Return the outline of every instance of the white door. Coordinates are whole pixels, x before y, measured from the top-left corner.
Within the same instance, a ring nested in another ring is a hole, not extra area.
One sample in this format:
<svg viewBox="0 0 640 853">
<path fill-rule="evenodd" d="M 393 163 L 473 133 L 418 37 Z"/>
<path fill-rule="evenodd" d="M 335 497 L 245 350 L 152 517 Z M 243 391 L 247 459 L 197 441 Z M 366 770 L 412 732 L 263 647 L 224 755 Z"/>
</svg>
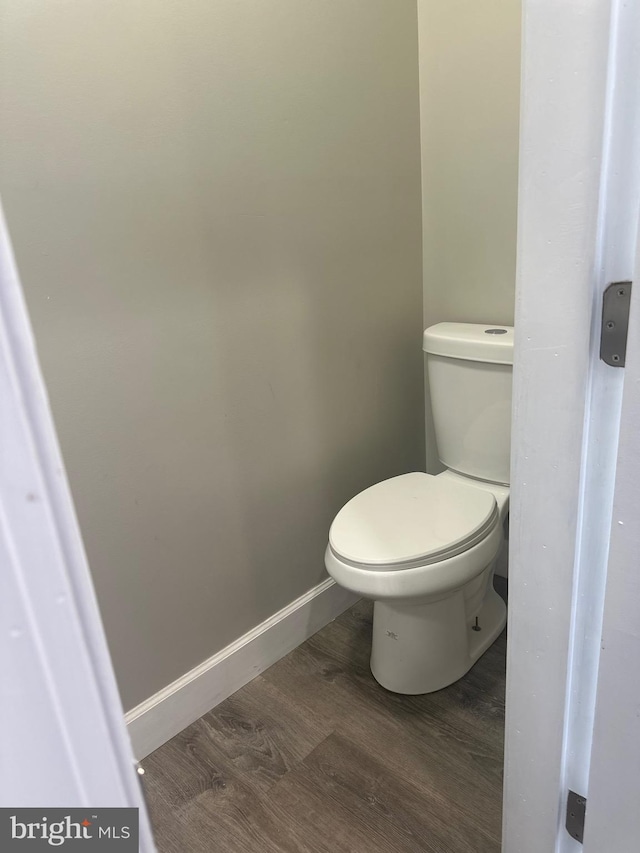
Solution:
<svg viewBox="0 0 640 853">
<path fill-rule="evenodd" d="M 640 636 L 635 603 L 640 604 L 640 588 L 635 578 L 640 510 L 640 443 L 637 437 L 640 383 L 639 273 L 637 259 L 640 194 L 640 5 L 637 0 L 575 0 L 571 3 L 525 0 L 514 403 L 507 708 L 503 853 L 631 853 L 639 850 L 640 754 Z M 626 368 L 608 366 L 599 358 L 602 299 L 607 284 L 635 279 Z M 570 790 L 587 799 L 583 847 L 565 829 L 567 795 Z"/>
<path fill-rule="evenodd" d="M 597 689 L 595 724 L 588 788 L 584 845 L 585 853 L 612 851 L 616 853 L 636 853 L 640 848 L 640 295 L 640 257 L 639 253 L 632 301 L 614 498 Z"/>
</svg>

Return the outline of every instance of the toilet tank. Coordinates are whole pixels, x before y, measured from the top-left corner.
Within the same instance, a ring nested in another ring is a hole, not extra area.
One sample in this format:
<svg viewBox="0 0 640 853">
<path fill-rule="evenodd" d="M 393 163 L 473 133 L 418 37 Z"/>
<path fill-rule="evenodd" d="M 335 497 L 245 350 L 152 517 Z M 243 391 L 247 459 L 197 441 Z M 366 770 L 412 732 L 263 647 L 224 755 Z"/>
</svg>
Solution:
<svg viewBox="0 0 640 853">
<path fill-rule="evenodd" d="M 495 483 L 509 484 L 513 341 L 513 327 L 458 323 L 440 323 L 425 330 L 423 340 L 430 391 L 430 397 L 439 459 L 446 467 L 463 475 Z"/>
</svg>

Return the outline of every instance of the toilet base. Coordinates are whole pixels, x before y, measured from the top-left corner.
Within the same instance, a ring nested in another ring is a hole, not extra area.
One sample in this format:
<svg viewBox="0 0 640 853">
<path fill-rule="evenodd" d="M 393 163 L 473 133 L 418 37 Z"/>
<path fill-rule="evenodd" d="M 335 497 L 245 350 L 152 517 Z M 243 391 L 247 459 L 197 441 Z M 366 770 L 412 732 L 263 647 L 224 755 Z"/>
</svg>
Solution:
<svg viewBox="0 0 640 853">
<path fill-rule="evenodd" d="M 498 637 L 506 622 L 506 605 L 490 585 L 477 616 L 479 631 L 473 630 L 476 619 L 467 617 L 464 589 L 459 590 L 438 601 L 416 605 L 390 601 L 375 601 L 374 606 L 371 670 L 376 680 L 386 689 L 397 693 L 414 695 L 437 691 L 461 678 Z"/>
</svg>

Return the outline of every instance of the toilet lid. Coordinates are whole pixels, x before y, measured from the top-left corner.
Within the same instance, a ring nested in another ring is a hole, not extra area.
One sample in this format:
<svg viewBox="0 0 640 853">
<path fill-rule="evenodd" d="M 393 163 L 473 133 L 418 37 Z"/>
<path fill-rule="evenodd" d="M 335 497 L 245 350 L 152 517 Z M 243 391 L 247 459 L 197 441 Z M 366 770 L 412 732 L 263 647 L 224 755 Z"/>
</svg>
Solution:
<svg viewBox="0 0 640 853">
<path fill-rule="evenodd" d="M 489 492 L 441 477 L 415 472 L 392 478 L 372 486 L 350 500 L 338 513 L 331 527 L 329 536 L 330 546 L 339 558 L 361 565 L 375 566 L 406 565 L 423 565 L 445 559 L 467 550 L 485 537 L 498 521 L 498 512 L 495 497 Z"/>
</svg>

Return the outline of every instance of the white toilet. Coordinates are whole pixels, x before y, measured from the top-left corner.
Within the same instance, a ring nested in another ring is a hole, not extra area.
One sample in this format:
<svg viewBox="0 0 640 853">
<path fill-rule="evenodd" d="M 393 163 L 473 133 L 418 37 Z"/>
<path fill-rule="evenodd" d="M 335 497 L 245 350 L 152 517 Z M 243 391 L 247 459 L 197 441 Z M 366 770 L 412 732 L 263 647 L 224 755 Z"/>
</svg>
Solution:
<svg viewBox="0 0 640 853">
<path fill-rule="evenodd" d="M 378 483 L 354 497 L 340 510 L 331 526 L 325 560 L 328 572 L 341 586 L 374 601 L 371 670 L 377 681 L 388 690 L 409 695 L 437 691 L 462 677 L 500 634 L 506 622 L 506 606 L 494 590 L 492 580 L 496 560 L 504 542 L 503 528 L 509 505 L 509 477 L 513 328 L 442 322 L 425 330 L 423 340 L 439 458 L 447 470 L 435 476 L 420 472 L 406 474 Z"/>
</svg>

